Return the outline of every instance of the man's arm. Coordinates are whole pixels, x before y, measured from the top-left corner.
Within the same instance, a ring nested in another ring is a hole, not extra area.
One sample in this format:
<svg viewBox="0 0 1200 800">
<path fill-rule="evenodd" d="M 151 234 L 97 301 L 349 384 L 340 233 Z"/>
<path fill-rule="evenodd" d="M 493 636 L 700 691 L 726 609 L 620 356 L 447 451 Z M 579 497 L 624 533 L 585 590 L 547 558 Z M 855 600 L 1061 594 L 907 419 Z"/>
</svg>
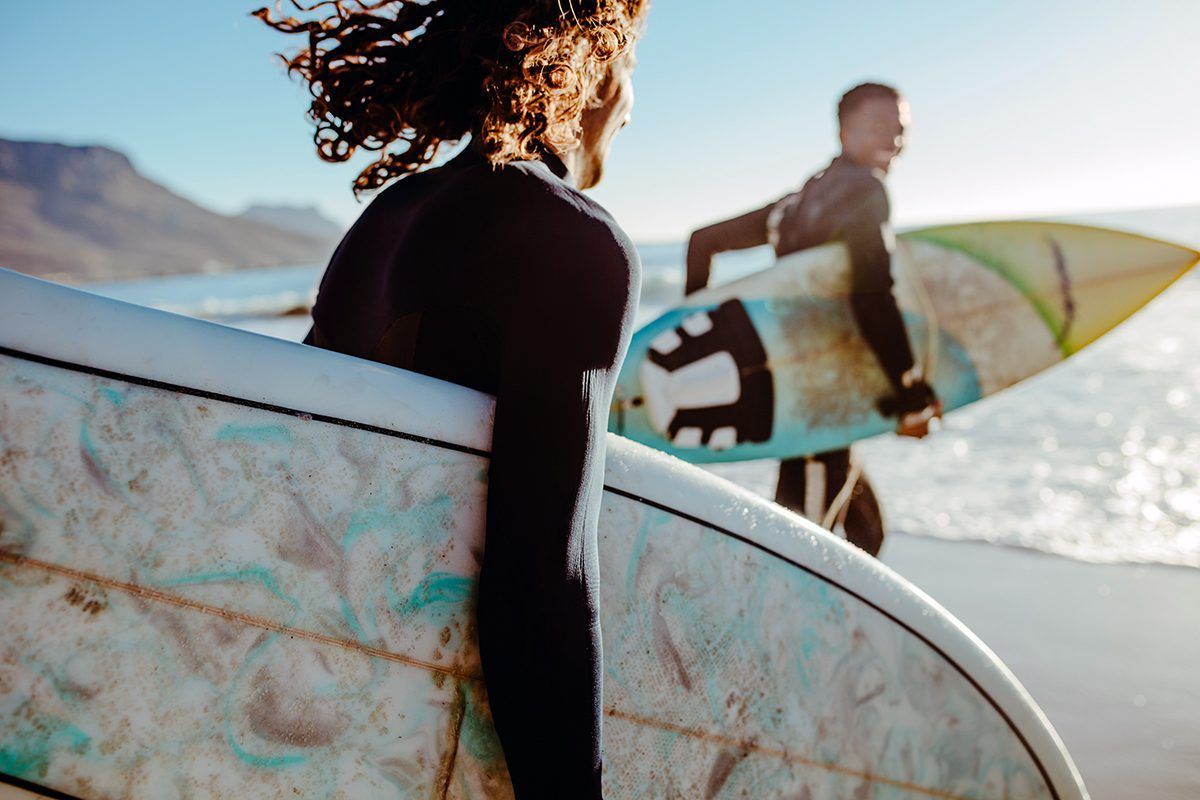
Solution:
<svg viewBox="0 0 1200 800">
<path fill-rule="evenodd" d="M 687 268 L 684 292 L 685 296 L 706 287 L 710 278 L 712 258 L 715 254 L 731 250 L 745 249 L 767 243 L 767 221 L 774 203 L 765 207 L 734 218 L 705 227 L 693 232 L 689 240 L 686 261 Z"/>
<path fill-rule="evenodd" d="M 902 388 L 903 375 L 914 367 L 914 360 L 901 315 L 893 291 L 893 280 L 891 275 L 892 247 L 887 196 L 882 184 L 875 181 L 861 196 L 843 227 L 842 234 L 850 255 L 852 292 L 850 302 L 855 319 L 865 339 L 878 359 L 893 388 L 897 390 Z"/>
<path fill-rule="evenodd" d="M 893 240 L 889 222 L 890 210 L 886 193 L 882 183 L 873 178 L 844 224 L 842 234 L 848 249 L 851 263 L 851 308 L 860 331 L 877 358 L 893 389 L 893 397 L 884 399 L 881 408 L 885 413 L 900 418 L 933 405 L 936 401 L 931 388 L 922 380 L 913 380 L 914 358 L 903 319 L 893 292 L 893 280 L 891 274 Z"/>
</svg>

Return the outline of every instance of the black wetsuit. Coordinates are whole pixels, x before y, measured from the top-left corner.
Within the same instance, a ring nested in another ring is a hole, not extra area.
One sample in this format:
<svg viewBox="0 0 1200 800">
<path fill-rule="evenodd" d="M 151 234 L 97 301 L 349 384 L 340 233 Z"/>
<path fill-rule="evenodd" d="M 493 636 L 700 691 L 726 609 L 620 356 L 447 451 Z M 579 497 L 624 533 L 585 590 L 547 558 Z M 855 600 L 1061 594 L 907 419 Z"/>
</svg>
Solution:
<svg viewBox="0 0 1200 800">
<path fill-rule="evenodd" d="M 640 266 L 634 246 L 605 210 L 575 189 L 563 164 L 555 157 L 493 169 L 470 149 L 445 166 L 405 178 L 380 193 L 344 238 L 322 279 L 309 340 L 318 346 L 406 368 L 496 395 L 497 401 L 489 475 L 485 542 L 478 597 L 478 638 L 490 703 L 518 799 L 600 798 L 601 643 L 598 616 L 596 530 L 601 494 L 608 409 L 634 315 Z"/>
<path fill-rule="evenodd" d="M 689 242 L 685 294 L 707 286 L 714 253 L 771 243 L 778 257 L 837 240 L 846 242 L 852 266 L 851 309 L 864 338 L 875 353 L 896 394 L 894 409 L 898 414 L 922 408 L 930 399 L 924 386 L 903 388 L 903 375 L 915 366 L 911 348 L 892 290 L 890 208 L 885 185 L 879 174 L 839 156 L 826 168 L 809 179 L 801 190 L 758 210 L 696 231 Z M 839 518 L 850 540 L 872 554 L 878 553 L 883 537 L 882 519 L 875 494 L 866 478 L 861 476 Z M 783 460 L 776 495 L 777 502 L 804 514 L 807 485 L 806 471 L 810 458 Z M 828 509 L 845 483 L 851 468 L 851 452 L 843 450 L 812 456 L 825 470 L 823 509 Z"/>
</svg>

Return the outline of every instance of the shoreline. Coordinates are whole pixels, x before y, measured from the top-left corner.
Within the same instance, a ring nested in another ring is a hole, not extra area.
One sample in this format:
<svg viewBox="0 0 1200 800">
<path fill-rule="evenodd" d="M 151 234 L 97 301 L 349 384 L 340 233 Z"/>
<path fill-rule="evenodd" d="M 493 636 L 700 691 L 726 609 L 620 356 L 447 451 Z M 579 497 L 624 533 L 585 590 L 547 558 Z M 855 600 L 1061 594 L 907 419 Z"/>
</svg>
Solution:
<svg viewBox="0 0 1200 800">
<path fill-rule="evenodd" d="M 1146 568 L 1173 570 L 1189 573 L 1200 573 L 1200 568 L 1188 564 L 1149 560 L 1138 561 L 1125 559 L 1103 560 L 1091 559 L 1055 552 L 1048 549 L 1011 542 L 971 538 L 957 538 L 932 534 L 917 534 L 906 532 L 888 532 L 885 541 L 885 548 L 887 542 L 898 538 L 937 542 L 944 542 L 956 545 L 976 545 L 987 548 L 994 548 L 1051 559 L 1056 559 L 1079 564 L 1084 566 Z"/>
</svg>

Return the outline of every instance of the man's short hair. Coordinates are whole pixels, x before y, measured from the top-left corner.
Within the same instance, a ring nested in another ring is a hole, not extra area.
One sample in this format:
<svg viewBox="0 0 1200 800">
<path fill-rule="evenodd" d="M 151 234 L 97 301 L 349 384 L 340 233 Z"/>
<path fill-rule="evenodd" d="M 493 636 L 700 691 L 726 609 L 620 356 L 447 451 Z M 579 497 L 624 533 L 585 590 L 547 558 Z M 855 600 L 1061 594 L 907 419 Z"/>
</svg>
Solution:
<svg viewBox="0 0 1200 800">
<path fill-rule="evenodd" d="M 865 101 L 874 98 L 883 98 L 897 100 L 901 98 L 900 92 L 894 87 L 884 84 L 872 82 L 866 82 L 853 87 L 843 94 L 838 104 L 837 113 L 839 124 L 843 124 L 850 113 Z"/>
</svg>

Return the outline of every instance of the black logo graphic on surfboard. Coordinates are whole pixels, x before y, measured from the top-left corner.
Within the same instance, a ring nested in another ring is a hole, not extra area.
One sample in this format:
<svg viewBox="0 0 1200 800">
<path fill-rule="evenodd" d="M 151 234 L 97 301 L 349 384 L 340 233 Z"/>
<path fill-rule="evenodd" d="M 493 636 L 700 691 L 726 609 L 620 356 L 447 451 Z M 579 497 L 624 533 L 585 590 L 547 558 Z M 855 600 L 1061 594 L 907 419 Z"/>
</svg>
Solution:
<svg viewBox="0 0 1200 800">
<path fill-rule="evenodd" d="M 766 364 L 766 351 L 742 301 L 732 298 L 712 310 L 689 315 L 679 326 L 656 336 L 640 369 L 644 403 L 652 426 L 669 438 L 676 447 L 726 449 L 745 442 L 764 442 L 772 436 L 774 395 L 773 378 Z"/>
<path fill-rule="evenodd" d="M 1045 237 L 1053 255 L 1056 271 L 1059 277 L 1064 309 L 1064 318 L 1057 340 L 1060 346 L 1066 342 L 1075 318 L 1076 310 L 1073 294 L 1071 277 L 1066 265 L 1066 258 L 1062 247 L 1052 236 Z"/>
</svg>

